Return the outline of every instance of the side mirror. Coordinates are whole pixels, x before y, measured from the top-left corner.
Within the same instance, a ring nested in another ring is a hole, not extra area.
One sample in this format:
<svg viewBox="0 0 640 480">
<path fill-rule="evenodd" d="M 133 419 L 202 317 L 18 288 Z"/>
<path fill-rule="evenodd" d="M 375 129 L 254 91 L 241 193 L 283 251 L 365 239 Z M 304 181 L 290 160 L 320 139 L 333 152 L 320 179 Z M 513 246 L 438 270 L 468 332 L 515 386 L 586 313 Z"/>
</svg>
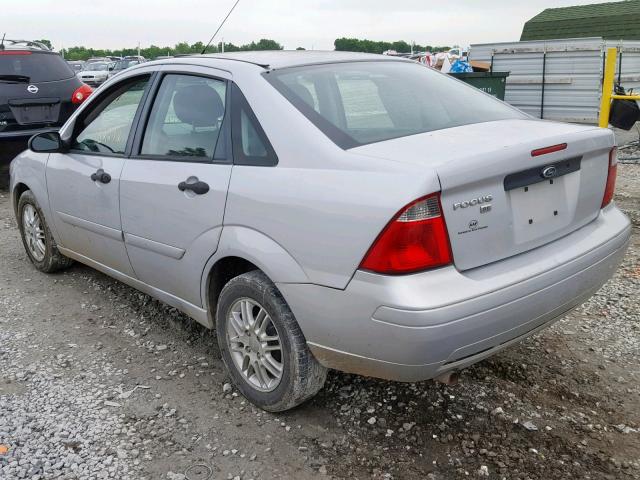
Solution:
<svg viewBox="0 0 640 480">
<path fill-rule="evenodd" d="M 63 142 L 58 132 L 56 131 L 44 132 L 31 137 L 28 142 L 28 147 L 31 151 L 41 153 L 53 153 L 62 151 L 63 147 Z"/>
</svg>

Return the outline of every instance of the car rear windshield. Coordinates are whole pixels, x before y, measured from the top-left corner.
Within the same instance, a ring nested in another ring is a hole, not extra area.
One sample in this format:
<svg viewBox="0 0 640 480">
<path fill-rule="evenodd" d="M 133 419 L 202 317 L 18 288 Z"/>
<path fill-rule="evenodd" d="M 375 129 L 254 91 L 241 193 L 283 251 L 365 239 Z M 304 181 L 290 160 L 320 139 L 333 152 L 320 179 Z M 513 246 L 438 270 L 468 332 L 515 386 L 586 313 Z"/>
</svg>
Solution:
<svg viewBox="0 0 640 480">
<path fill-rule="evenodd" d="M 62 80 L 72 78 L 75 74 L 66 62 L 57 54 L 50 53 L 30 52 L 28 51 L 22 52 L 6 50 L 0 54 L 0 75 L 17 75 L 29 77 L 29 82 L 34 83 Z"/>
<path fill-rule="evenodd" d="M 526 117 L 521 112 L 470 86 L 417 63 L 389 61 L 326 64 L 282 69 L 265 73 L 265 78 L 302 113 L 341 148 L 349 148 L 390 139 L 469 124 L 505 119 Z"/>
</svg>

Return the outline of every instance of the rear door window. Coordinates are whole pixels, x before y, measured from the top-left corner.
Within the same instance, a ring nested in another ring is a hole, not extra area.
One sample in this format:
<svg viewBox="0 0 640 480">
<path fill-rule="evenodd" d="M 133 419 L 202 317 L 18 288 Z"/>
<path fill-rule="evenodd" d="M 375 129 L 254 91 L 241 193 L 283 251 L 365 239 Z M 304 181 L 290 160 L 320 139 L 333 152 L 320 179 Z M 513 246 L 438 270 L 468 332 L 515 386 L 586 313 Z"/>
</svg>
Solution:
<svg viewBox="0 0 640 480">
<path fill-rule="evenodd" d="M 169 74 L 164 77 L 155 99 L 144 136 L 141 151 L 141 155 L 169 158 L 188 161 L 210 161 L 216 158 L 226 158 L 222 143 L 218 148 L 225 116 L 226 92 L 226 82 L 222 80 L 191 75 Z"/>
<path fill-rule="evenodd" d="M 0 76 L 5 75 L 17 75 L 29 77 L 29 83 L 34 83 L 61 80 L 72 78 L 75 74 L 69 65 L 58 54 L 38 52 L 4 50 L 0 55 Z"/>
</svg>

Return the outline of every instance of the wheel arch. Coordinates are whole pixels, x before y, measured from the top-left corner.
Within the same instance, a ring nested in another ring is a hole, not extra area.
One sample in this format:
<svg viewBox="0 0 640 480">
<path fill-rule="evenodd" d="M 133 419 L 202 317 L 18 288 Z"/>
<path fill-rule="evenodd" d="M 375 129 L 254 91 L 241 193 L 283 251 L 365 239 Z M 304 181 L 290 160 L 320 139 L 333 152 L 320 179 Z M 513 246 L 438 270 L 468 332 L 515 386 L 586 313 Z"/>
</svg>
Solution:
<svg viewBox="0 0 640 480">
<path fill-rule="evenodd" d="M 210 320 L 214 324 L 218 298 L 221 291 L 225 284 L 234 277 L 252 270 L 260 270 L 274 283 L 309 283 L 309 279 L 303 269 L 291 255 L 280 245 L 272 239 L 253 229 L 241 226 L 225 226 L 221 235 L 217 250 L 208 261 L 204 268 L 201 284 L 201 296 L 208 312 Z"/>
<path fill-rule="evenodd" d="M 11 199 L 14 212 L 17 219 L 18 211 L 18 203 L 21 196 L 24 192 L 31 189 L 26 183 L 22 182 L 17 182 L 13 187 L 11 194 Z"/>
<path fill-rule="evenodd" d="M 55 227 L 51 214 L 46 181 L 46 166 L 49 158 L 49 154 L 41 153 L 36 153 L 26 150 L 14 158 L 10 165 L 10 197 L 13 204 L 14 211 L 17 215 L 17 208 L 20 195 L 29 189 L 35 197 L 47 220 L 52 234 L 57 238 Z"/>
</svg>

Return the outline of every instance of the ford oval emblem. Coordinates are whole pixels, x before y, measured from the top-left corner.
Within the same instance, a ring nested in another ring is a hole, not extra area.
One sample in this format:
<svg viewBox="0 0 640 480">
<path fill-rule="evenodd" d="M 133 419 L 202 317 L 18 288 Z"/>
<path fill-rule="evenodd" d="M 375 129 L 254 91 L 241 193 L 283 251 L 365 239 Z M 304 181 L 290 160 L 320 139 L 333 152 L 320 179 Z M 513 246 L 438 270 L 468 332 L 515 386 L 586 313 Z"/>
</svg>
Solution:
<svg viewBox="0 0 640 480">
<path fill-rule="evenodd" d="M 30 93 L 35 94 L 39 91 L 39 89 L 36 85 L 32 85 L 32 84 L 27 87 L 27 91 Z"/>
<path fill-rule="evenodd" d="M 545 178 L 552 178 L 556 176 L 557 174 L 557 169 L 555 166 L 551 165 L 546 167 L 542 170 L 542 176 Z"/>
</svg>

